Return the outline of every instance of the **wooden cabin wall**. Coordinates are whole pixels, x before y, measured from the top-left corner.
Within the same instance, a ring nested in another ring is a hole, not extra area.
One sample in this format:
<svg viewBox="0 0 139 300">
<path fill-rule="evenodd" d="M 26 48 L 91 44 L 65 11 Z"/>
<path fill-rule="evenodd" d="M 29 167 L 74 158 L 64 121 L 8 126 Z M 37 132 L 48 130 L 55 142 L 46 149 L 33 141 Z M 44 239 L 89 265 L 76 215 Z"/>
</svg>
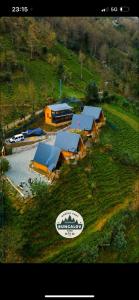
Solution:
<svg viewBox="0 0 139 300">
<path fill-rule="evenodd" d="M 47 167 L 43 165 L 36 162 L 33 162 L 32 165 L 37 169 L 39 169 L 47 173 L 51 173 L 50 172 Z"/>
<path fill-rule="evenodd" d="M 99 121 L 102 122 L 104 121 L 104 114 L 101 110 L 100 118 L 99 116 Z"/>
<path fill-rule="evenodd" d="M 62 154 L 63 158 L 69 158 L 75 154 L 73 152 L 63 151 L 62 150 Z"/>
<path fill-rule="evenodd" d="M 85 147 L 82 139 L 80 138 L 79 142 L 78 149 L 79 152 L 83 152 L 85 149 Z"/>
<path fill-rule="evenodd" d="M 45 123 L 50 124 L 52 123 L 52 118 L 51 109 L 48 107 L 46 107 L 45 110 Z"/>
<path fill-rule="evenodd" d="M 93 126 L 92 133 L 97 133 L 97 129 L 96 122 L 93 122 Z"/>
</svg>

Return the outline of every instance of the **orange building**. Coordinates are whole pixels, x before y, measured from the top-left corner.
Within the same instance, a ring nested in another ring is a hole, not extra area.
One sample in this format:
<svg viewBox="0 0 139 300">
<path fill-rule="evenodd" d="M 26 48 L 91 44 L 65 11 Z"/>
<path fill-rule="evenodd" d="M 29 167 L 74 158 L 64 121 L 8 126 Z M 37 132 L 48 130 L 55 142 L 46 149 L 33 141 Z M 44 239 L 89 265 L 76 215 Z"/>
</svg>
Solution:
<svg viewBox="0 0 139 300">
<path fill-rule="evenodd" d="M 63 158 L 66 159 L 75 158 L 79 155 L 81 157 L 85 155 L 86 151 L 85 151 L 86 149 L 83 143 L 83 141 L 80 135 L 80 134 L 68 132 L 67 131 L 63 131 L 61 132 L 60 132 L 56 135 L 55 146 L 61 149 L 61 153 Z"/>
<path fill-rule="evenodd" d="M 85 134 L 84 135 L 88 136 L 92 136 L 94 137 L 97 133 L 97 129 L 95 120 L 93 116 L 89 116 L 84 114 L 74 114 L 72 120 L 72 124 L 71 122 L 70 128 L 73 129 L 81 131 Z"/>
<path fill-rule="evenodd" d="M 61 126 L 61 125 L 69 123 L 71 121 L 73 113 L 72 112 L 72 107 L 65 103 L 61 103 L 63 104 L 57 104 L 49 105 L 45 107 L 45 123 L 50 125 L 57 126 Z"/>
<path fill-rule="evenodd" d="M 33 167 L 38 170 L 42 171 L 50 175 L 53 171 L 61 165 L 61 154 L 60 156 L 61 151 L 58 147 L 54 146 L 44 143 L 40 142 L 38 145 L 34 158 L 32 161 L 32 167 Z"/>
<path fill-rule="evenodd" d="M 82 113 L 83 115 L 92 116 L 94 119 L 96 123 L 97 127 L 98 128 L 99 128 L 105 124 L 106 118 L 105 119 L 104 114 L 101 107 L 88 106 L 84 106 L 83 112 Z"/>
</svg>

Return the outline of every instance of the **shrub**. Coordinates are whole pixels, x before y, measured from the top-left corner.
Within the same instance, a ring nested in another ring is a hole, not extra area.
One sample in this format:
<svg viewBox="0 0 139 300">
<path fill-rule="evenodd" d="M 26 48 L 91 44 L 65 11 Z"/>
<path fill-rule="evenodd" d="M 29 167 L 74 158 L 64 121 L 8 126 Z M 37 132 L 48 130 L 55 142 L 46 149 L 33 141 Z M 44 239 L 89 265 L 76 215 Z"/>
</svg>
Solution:
<svg viewBox="0 0 139 300">
<path fill-rule="evenodd" d="M 129 106 L 129 102 L 125 99 L 123 101 L 123 107 L 128 107 Z"/>
<path fill-rule="evenodd" d="M 95 82 L 91 82 L 87 85 L 86 90 L 86 96 L 87 104 L 94 104 L 99 102 L 100 101 L 99 99 L 98 88 Z"/>
<path fill-rule="evenodd" d="M 110 99 L 108 91 L 104 91 L 103 94 L 102 100 L 101 101 L 105 103 L 109 103 L 109 97 Z"/>
<path fill-rule="evenodd" d="M 0 82 L 7 82 L 11 81 L 12 78 L 11 77 L 12 73 L 11 75 L 11 72 L 7 72 L 9 71 L 5 72 L 2 74 L 0 74 Z"/>
<path fill-rule="evenodd" d="M 1 158 L 0 161 L 0 170 L 1 172 L 5 172 L 8 171 L 9 167 L 9 161 L 7 159 L 3 158 Z"/>
<path fill-rule="evenodd" d="M 7 155 L 11 155 L 12 153 L 12 149 L 14 149 L 10 146 L 6 147 L 8 146 L 5 146 L 5 154 Z"/>
<path fill-rule="evenodd" d="M 93 181 L 91 184 L 91 189 L 93 194 L 96 189 L 96 182 Z"/>
<path fill-rule="evenodd" d="M 127 152 L 123 153 L 121 153 L 115 158 L 119 160 L 121 164 L 125 165 L 139 168 L 139 163 L 138 159 L 137 159 L 133 157 Z"/>
<path fill-rule="evenodd" d="M 36 200 L 38 205 L 40 206 L 44 204 L 42 203 L 45 203 L 48 197 L 48 187 L 46 183 L 44 182 L 40 182 L 36 180 L 31 184 L 31 189 L 32 193 Z"/>
<path fill-rule="evenodd" d="M 123 250 L 122 251 L 126 249 L 127 243 L 126 239 L 125 238 L 125 233 L 122 231 L 118 231 L 113 240 L 113 247 L 117 250 L 121 250 L 119 251 Z"/>
<path fill-rule="evenodd" d="M 79 261 L 77 262 L 87 263 L 91 263 L 96 262 L 96 260 L 99 254 L 99 250 L 98 245 L 92 244 L 85 244 L 87 245 L 80 246 L 79 251 L 79 255 L 80 253 Z"/>
</svg>

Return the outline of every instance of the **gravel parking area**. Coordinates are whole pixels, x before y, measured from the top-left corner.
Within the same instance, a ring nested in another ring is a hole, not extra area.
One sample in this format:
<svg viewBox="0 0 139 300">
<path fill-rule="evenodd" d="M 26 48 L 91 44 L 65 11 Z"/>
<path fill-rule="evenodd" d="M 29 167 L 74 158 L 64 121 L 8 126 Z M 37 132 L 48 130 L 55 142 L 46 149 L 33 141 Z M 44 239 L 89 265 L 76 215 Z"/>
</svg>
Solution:
<svg viewBox="0 0 139 300">
<path fill-rule="evenodd" d="M 30 177 L 33 181 L 35 179 L 39 181 L 44 181 L 48 183 L 48 181 L 46 177 L 36 172 L 29 168 L 30 161 L 34 158 L 34 155 L 37 148 L 38 143 L 36 144 L 34 144 L 29 147 L 29 146 L 22 148 L 20 152 L 19 146 L 18 148 L 18 152 L 15 152 L 14 154 L 6 156 L 6 158 L 9 162 L 10 163 L 10 167 L 8 171 L 4 174 L 17 186 L 22 182 L 24 182 L 23 187 L 23 189 L 21 189 L 22 193 L 26 196 L 29 194 L 31 194 L 30 187 L 28 180 Z M 54 144 L 55 138 L 55 136 L 50 136 L 47 141 L 47 143 L 52 144 L 50 145 Z"/>
</svg>

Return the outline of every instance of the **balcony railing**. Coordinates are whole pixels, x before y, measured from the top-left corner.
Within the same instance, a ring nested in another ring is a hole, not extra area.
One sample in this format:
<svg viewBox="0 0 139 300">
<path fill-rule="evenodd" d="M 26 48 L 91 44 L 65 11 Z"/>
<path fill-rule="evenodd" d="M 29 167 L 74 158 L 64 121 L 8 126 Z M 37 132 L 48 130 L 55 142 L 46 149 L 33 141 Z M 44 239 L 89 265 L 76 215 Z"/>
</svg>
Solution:
<svg viewBox="0 0 139 300">
<path fill-rule="evenodd" d="M 71 120 L 72 118 L 72 114 L 71 116 L 67 116 L 59 118 L 52 118 L 52 122 L 54 123 L 58 123 L 67 122 Z"/>
<path fill-rule="evenodd" d="M 73 115 L 72 111 L 68 110 L 59 112 L 56 113 L 52 112 L 52 117 L 56 117 L 57 118 L 66 116 L 71 115 Z"/>
</svg>

